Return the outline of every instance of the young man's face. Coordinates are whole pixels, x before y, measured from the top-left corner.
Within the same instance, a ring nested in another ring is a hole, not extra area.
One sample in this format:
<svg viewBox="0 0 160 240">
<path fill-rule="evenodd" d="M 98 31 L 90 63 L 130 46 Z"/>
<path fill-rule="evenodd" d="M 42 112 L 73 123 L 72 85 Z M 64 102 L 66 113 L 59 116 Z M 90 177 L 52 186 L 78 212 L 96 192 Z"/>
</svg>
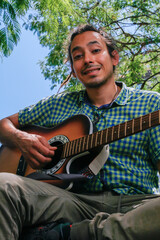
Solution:
<svg viewBox="0 0 160 240">
<path fill-rule="evenodd" d="M 73 40 L 71 44 L 71 54 L 73 62 L 73 75 L 79 79 L 85 86 L 87 88 L 95 88 L 100 86 L 104 84 L 112 78 L 113 78 L 113 66 L 117 65 L 119 60 L 118 53 L 115 51 L 112 53 L 116 55 L 112 57 L 109 54 L 106 44 L 103 38 L 99 33 L 92 31 L 88 31 L 83 33 L 76 36 Z"/>
</svg>

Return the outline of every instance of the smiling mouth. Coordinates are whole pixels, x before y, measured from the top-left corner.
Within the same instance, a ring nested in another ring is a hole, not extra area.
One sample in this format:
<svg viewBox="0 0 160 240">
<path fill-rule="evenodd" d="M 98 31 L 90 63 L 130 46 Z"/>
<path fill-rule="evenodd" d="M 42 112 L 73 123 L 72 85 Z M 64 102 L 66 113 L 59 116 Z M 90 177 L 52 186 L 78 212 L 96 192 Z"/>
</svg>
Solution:
<svg viewBox="0 0 160 240">
<path fill-rule="evenodd" d="M 93 72 L 98 71 L 102 68 L 99 67 L 97 68 L 88 68 L 81 72 L 84 74 L 85 75 L 86 75 Z"/>
</svg>

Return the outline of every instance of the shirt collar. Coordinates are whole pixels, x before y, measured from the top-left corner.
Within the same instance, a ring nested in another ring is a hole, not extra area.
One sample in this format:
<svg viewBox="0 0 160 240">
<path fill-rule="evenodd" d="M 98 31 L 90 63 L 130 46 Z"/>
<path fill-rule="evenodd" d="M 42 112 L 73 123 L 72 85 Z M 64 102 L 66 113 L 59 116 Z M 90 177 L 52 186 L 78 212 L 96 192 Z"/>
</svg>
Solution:
<svg viewBox="0 0 160 240">
<path fill-rule="evenodd" d="M 129 94 L 128 88 L 127 88 L 126 84 L 122 82 L 116 81 L 116 84 L 121 87 L 121 90 L 118 96 L 114 101 L 113 103 L 115 104 L 116 102 L 116 105 L 125 105 L 128 100 Z M 93 105 L 90 103 L 85 90 L 81 90 L 83 91 L 80 91 L 79 100 L 79 102 L 84 102 L 90 105 Z M 109 106 L 106 105 L 104 105 L 99 108 L 103 108 L 101 107 L 106 108 Z"/>
<path fill-rule="evenodd" d="M 125 105 L 127 103 L 129 96 L 129 91 L 125 83 L 123 82 L 116 81 L 116 84 L 121 87 L 121 90 L 118 96 L 115 100 L 114 102 L 119 105 Z"/>
</svg>

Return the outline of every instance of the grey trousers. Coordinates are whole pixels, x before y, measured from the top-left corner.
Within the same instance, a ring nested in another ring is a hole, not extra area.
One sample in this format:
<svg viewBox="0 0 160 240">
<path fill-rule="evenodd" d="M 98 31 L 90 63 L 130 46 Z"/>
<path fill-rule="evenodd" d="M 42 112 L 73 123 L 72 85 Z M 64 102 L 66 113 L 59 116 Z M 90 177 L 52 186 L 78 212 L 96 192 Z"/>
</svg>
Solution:
<svg viewBox="0 0 160 240">
<path fill-rule="evenodd" d="M 73 223 L 71 230 L 71 239 L 74 240 L 136 240 L 160 240 L 160 195 L 135 195 L 133 196 L 117 195 L 112 192 L 104 192 L 96 194 L 75 194 L 45 183 L 21 177 L 8 173 L 0 173 L 0 240 L 18 240 L 23 227 L 35 224 L 40 224 L 58 220 L 64 222 L 68 222 Z"/>
</svg>

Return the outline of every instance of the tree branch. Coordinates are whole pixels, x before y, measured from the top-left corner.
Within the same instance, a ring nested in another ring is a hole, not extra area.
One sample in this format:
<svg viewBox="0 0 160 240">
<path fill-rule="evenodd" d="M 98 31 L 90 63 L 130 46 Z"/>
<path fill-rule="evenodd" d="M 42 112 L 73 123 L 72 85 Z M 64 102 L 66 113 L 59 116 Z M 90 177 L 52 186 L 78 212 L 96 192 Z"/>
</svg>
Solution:
<svg viewBox="0 0 160 240">
<path fill-rule="evenodd" d="M 141 89 L 143 89 L 145 84 L 146 84 L 147 81 L 156 76 L 160 74 L 160 72 L 158 72 L 150 76 L 144 80 L 142 86 L 141 84 Z"/>
</svg>

